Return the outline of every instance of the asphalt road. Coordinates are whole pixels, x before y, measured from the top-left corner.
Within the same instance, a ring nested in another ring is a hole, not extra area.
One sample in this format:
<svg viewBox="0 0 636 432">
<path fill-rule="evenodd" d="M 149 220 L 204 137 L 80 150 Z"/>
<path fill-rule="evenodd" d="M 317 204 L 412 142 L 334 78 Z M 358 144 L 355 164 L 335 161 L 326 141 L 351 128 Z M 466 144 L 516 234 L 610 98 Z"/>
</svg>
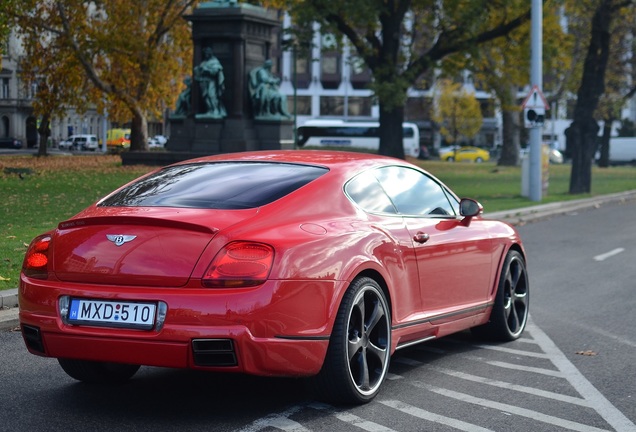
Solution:
<svg viewBox="0 0 636 432">
<path fill-rule="evenodd" d="M 636 322 L 636 266 L 636 231 L 632 228 L 636 215 L 636 204 L 631 203 L 569 213 L 538 223 L 528 224 L 519 228 L 529 256 L 528 264 L 532 287 L 531 312 L 533 319 L 552 339 L 585 377 L 620 410 L 632 420 L 636 421 Z"/>
<path fill-rule="evenodd" d="M 486 345 L 464 333 L 400 351 L 393 357 L 389 377 L 380 395 L 372 403 L 357 407 L 336 407 L 317 402 L 303 380 L 245 377 L 144 367 L 126 386 L 88 386 L 74 382 L 61 371 L 56 361 L 27 354 L 18 332 L 0 332 L 0 430 L 15 431 L 135 430 L 252 431 L 487 431 L 602 431 L 636 431 L 636 378 L 635 289 L 636 231 L 631 227 L 636 214 L 635 201 L 619 205 L 602 205 L 597 208 L 572 208 L 561 216 L 542 215 L 541 220 L 518 226 L 526 246 L 531 286 L 531 323 L 521 340 L 501 345 Z"/>
</svg>

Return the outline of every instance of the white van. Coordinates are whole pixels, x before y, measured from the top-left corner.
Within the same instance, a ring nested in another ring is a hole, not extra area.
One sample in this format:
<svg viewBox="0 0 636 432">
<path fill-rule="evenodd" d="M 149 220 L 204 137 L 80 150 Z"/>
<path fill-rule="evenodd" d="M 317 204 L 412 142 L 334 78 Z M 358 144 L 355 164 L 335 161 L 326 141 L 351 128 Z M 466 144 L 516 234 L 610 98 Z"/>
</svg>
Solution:
<svg viewBox="0 0 636 432">
<path fill-rule="evenodd" d="M 609 164 L 636 164 L 636 137 L 614 137 L 610 139 L 609 150 Z"/>
<path fill-rule="evenodd" d="M 59 148 L 63 149 L 76 150 L 87 150 L 94 151 L 99 148 L 99 143 L 96 135 L 81 134 L 83 135 L 73 135 L 66 140 L 59 143 Z"/>
</svg>

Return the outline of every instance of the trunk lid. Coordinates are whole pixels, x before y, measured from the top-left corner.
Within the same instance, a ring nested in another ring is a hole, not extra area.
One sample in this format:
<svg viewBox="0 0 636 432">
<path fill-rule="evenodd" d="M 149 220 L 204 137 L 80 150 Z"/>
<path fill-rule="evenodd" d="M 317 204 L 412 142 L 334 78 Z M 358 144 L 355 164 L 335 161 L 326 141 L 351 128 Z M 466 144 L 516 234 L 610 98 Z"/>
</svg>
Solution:
<svg viewBox="0 0 636 432">
<path fill-rule="evenodd" d="M 113 208 L 102 209 L 93 207 L 90 211 L 86 211 L 71 220 L 60 223 L 53 238 L 53 269 L 58 279 L 68 282 L 141 286 L 180 287 L 186 284 L 200 256 L 213 237 L 221 230 L 251 217 L 257 213 L 258 209 L 229 211 L 189 209 L 147 208 L 119 208 L 117 213 Z"/>
</svg>

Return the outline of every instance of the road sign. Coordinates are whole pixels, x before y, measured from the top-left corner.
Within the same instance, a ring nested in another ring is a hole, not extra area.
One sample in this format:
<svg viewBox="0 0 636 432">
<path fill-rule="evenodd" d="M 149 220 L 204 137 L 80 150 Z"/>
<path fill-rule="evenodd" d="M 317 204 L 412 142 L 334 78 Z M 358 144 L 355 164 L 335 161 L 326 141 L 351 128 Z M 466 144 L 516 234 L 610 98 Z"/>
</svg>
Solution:
<svg viewBox="0 0 636 432">
<path fill-rule="evenodd" d="M 524 110 L 524 126 L 527 128 L 533 128 L 540 127 L 543 125 L 545 117 L 545 111 L 549 109 L 549 106 L 541 90 L 535 84 L 521 105 Z"/>
</svg>

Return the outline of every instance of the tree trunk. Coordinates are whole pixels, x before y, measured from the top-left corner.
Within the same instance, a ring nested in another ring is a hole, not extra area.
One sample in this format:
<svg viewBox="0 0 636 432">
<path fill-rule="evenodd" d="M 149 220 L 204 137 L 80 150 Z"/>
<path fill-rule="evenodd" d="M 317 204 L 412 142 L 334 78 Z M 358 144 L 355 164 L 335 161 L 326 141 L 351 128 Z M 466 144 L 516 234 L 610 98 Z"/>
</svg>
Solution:
<svg viewBox="0 0 636 432">
<path fill-rule="evenodd" d="M 39 136 L 39 140 L 38 157 L 43 156 L 47 156 L 47 151 L 48 139 L 50 135 L 50 114 L 44 114 L 41 121 L 40 125 L 38 129 Z"/>
<path fill-rule="evenodd" d="M 595 120 L 592 118 L 584 124 L 580 124 L 575 120 L 566 131 L 566 139 L 575 143 L 572 158 L 572 169 L 571 173 L 569 193 L 574 194 L 591 193 L 591 172 L 592 162 L 595 150 L 599 127 Z"/>
<path fill-rule="evenodd" d="M 145 116 L 138 108 L 133 111 L 133 118 L 131 126 L 131 140 L 130 151 L 144 151 L 148 150 L 147 120 Z"/>
<path fill-rule="evenodd" d="M 382 103 L 380 103 L 380 116 L 379 121 L 380 125 L 380 129 L 379 133 L 380 137 L 379 154 L 404 159 L 405 157 L 403 142 L 403 130 L 402 125 L 404 118 L 404 107 L 400 106 L 394 107 L 388 110 L 384 108 Z"/>
<path fill-rule="evenodd" d="M 609 151 L 611 132 L 612 126 L 614 119 L 610 118 L 604 119 L 604 124 L 600 147 L 600 155 L 598 163 L 598 167 L 605 168 L 609 167 Z"/>
<path fill-rule="evenodd" d="M 591 171 L 598 130 L 598 125 L 593 116 L 604 90 L 604 79 L 608 61 L 610 40 L 610 26 L 612 18 L 612 0 L 602 0 L 595 11 L 592 21 L 592 28 L 590 41 L 584 65 L 582 80 L 577 95 L 577 101 L 573 121 L 566 133 L 567 143 L 572 152 L 572 165 L 569 192 L 571 194 L 591 193 Z"/>
<path fill-rule="evenodd" d="M 502 114 L 503 130 L 501 154 L 497 164 L 500 166 L 515 166 L 519 164 L 519 154 L 520 144 L 519 133 L 520 123 L 518 111 L 503 110 Z"/>
</svg>

